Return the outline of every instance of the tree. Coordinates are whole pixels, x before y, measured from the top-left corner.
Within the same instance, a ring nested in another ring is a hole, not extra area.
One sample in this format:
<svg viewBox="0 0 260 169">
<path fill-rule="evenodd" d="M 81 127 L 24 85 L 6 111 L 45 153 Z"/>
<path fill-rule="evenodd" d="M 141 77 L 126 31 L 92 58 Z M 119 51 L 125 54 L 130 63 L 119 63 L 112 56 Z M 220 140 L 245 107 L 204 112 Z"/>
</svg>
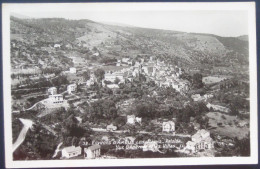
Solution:
<svg viewBox="0 0 260 169">
<path fill-rule="evenodd" d="M 105 79 L 104 78 L 105 71 L 102 69 L 97 69 L 97 71 L 96 69 L 94 73 L 96 77 L 99 82 L 103 80 L 101 79 Z"/>
<path fill-rule="evenodd" d="M 85 81 L 89 80 L 90 78 L 90 72 L 91 71 L 87 70 L 83 72 L 83 77 Z"/>
<path fill-rule="evenodd" d="M 198 73 L 195 73 L 192 78 L 192 84 L 195 89 L 199 89 L 203 87 L 204 85 L 202 81 L 202 75 Z"/>
<path fill-rule="evenodd" d="M 209 118 L 206 116 L 202 116 L 200 115 L 195 117 L 196 122 L 200 124 L 201 128 L 202 128 L 206 129 L 208 126 Z"/>
<path fill-rule="evenodd" d="M 230 107 L 230 113 L 233 115 L 238 115 L 239 113 L 239 112 L 235 104 L 231 104 Z"/>
<path fill-rule="evenodd" d="M 121 127 L 126 124 L 126 118 L 121 116 L 118 117 L 113 121 L 114 125 L 119 126 L 117 127 Z"/>
<path fill-rule="evenodd" d="M 121 81 L 120 80 L 117 76 L 116 79 L 114 81 L 115 84 L 117 84 Z"/>
<path fill-rule="evenodd" d="M 250 156 L 250 143 L 249 134 L 247 134 L 246 137 L 240 140 L 239 141 L 236 137 L 235 140 L 235 146 L 238 147 L 239 155 L 244 156 Z"/>
<path fill-rule="evenodd" d="M 79 143 L 79 139 L 78 138 L 74 136 L 72 140 L 72 145 L 74 146 L 78 146 Z"/>
</svg>

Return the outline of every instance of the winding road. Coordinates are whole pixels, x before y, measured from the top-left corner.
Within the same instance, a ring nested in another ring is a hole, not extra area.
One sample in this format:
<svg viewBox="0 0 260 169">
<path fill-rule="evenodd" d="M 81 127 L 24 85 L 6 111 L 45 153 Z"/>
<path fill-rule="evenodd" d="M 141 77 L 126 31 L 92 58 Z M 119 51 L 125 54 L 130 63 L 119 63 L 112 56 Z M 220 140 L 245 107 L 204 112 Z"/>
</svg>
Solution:
<svg viewBox="0 0 260 169">
<path fill-rule="evenodd" d="M 23 124 L 24 125 L 17 139 L 13 145 L 13 152 L 22 144 L 25 139 L 27 133 L 30 128 L 31 130 L 33 123 L 34 125 L 33 121 L 29 120 L 30 119 L 25 119 L 19 118 L 19 119 Z"/>
</svg>

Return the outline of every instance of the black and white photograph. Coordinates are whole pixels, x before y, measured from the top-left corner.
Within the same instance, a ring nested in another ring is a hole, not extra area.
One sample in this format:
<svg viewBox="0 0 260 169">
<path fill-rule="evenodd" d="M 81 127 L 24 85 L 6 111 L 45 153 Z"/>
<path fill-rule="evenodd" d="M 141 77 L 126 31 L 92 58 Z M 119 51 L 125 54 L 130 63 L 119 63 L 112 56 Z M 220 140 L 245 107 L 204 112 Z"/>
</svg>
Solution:
<svg viewBox="0 0 260 169">
<path fill-rule="evenodd" d="M 253 2 L 236 3 L 73 3 L 3 4 L 3 65 L 5 136 L 6 165 L 11 168 L 24 167 L 60 167 L 64 166 L 77 167 L 99 166 L 168 165 L 225 164 L 257 164 L 257 99 L 255 6 Z"/>
</svg>

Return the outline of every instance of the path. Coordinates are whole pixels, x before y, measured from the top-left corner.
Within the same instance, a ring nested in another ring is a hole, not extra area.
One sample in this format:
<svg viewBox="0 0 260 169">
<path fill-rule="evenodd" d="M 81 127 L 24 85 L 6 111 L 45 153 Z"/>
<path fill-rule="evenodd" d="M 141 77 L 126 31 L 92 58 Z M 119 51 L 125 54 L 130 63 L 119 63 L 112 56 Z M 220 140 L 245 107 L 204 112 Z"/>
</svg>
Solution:
<svg viewBox="0 0 260 169">
<path fill-rule="evenodd" d="M 42 101 L 39 101 L 37 102 L 32 106 L 29 108 L 24 110 L 27 111 L 33 109 L 37 104 L 41 102 Z"/>
<path fill-rule="evenodd" d="M 58 153 L 60 150 L 61 152 L 60 147 L 63 143 L 62 141 L 61 144 L 60 142 L 56 149 L 52 157 L 53 158 L 55 158 L 58 154 Z"/>
<path fill-rule="evenodd" d="M 33 121 L 29 120 L 30 119 L 25 119 L 19 118 L 19 119 L 23 124 L 24 126 L 21 131 L 16 141 L 13 145 L 13 152 L 22 144 L 25 139 L 27 133 L 30 128 L 32 128 L 33 123 L 34 125 Z"/>
</svg>

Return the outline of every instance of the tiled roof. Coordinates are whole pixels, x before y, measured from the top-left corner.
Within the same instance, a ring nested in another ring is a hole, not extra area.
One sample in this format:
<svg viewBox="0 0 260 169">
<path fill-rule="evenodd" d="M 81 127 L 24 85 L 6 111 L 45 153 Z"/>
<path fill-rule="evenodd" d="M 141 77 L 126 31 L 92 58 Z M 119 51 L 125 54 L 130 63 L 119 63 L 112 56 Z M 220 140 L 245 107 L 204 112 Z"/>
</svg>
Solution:
<svg viewBox="0 0 260 169">
<path fill-rule="evenodd" d="M 63 150 L 67 151 L 68 153 L 77 151 L 81 151 L 81 147 L 77 146 L 79 147 L 71 146 L 69 147 L 65 147 Z"/>
</svg>

